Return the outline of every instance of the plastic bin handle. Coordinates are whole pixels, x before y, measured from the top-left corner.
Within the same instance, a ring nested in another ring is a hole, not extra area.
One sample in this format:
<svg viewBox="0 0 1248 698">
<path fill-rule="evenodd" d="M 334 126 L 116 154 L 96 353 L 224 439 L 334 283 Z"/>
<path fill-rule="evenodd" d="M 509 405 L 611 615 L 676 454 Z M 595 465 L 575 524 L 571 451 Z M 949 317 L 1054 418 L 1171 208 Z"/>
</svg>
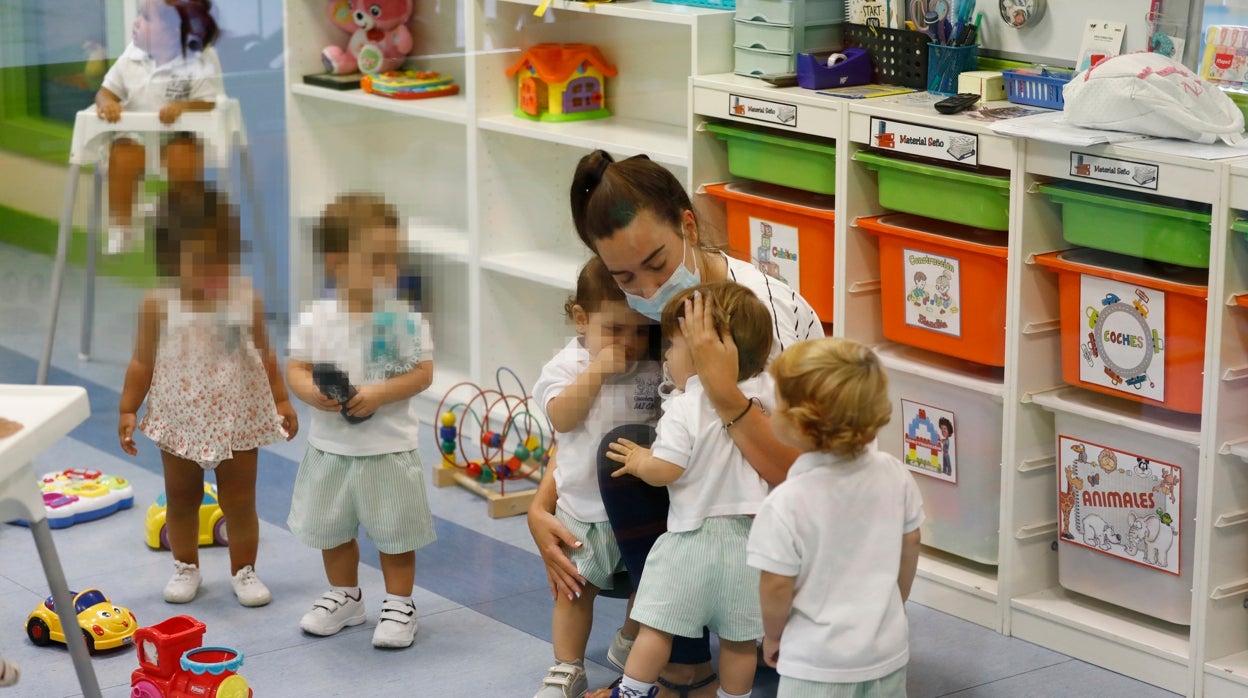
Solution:
<svg viewBox="0 0 1248 698">
<path fill-rule="evenodd" d="M 836 150 L 834 146 L 772 135 L 751 130 L 734 128 L 712 123 L 708 123 L 705 128 L 726 140 L 734 137 L 762 142 L 781 147 L 802 149 L 829 155 L 835 155 Z"/>
<path fill-rule="evenodd" d="M 1159 216 L 1207 223 L 1211 222 L 1211 214 L 1183 209 L 1137 200 L 1097 194 L 1054 184 L 1040 184 L 1038 190 L 1059 203 L 1066 201 L 1073 201 L 1134 211 Z"/>
<path fill-rule="evenodd" d="M 1154 290 L 1199 298 L 1208 298 L 1208 287 L 1204 286 L 1179 283 L 1151 276 L 1118 270 L 1113 268 L 1064 259 L 1063 254 L 1070 250 L 1059 250 L 1035 255 L 1034 260 L 1040 265 L 1054 270 L 1070 272 L 1106 278 L 1125 283 L 1141 285 Z"/>
<path fill-rule="evenodd" d="M 881 167 L 887 167 L 929 176 L 938 176 L 943 178 L 957 180 L 983 186 L 993 187 L 1006 190 L 1007 196 L 1010 185 L 1008 178 L 963 171 L 891 158 L 866 150 L 857 152 L 855 159 L 866 164 L 873 169 Z M 934 172 L 935 167 L 938 171 Z"/>
</svg>

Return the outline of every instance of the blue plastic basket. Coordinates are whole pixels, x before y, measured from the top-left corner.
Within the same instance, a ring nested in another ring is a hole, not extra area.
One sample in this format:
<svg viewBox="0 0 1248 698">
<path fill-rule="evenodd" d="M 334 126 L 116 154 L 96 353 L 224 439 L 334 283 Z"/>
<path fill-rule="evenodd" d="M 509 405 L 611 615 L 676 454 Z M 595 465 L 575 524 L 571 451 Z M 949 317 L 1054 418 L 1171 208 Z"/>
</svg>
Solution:
<svg viewBox="0 0 1248 698">
<path fill-rule="evenodd" d="M 1060 110 L 1064 108 L 1063 86 L 1075 76 L 1074 71 L 1056 70 L 1045 68 L 1039 73 L 1025 72 L 1019 69 L 1009 69 L 1002 71 L 1008 100 L 1013 103 Z"/>
<path fill-rule="evenodd" d="M 666 4 L 683 5 L 712 9 L 723 10 L 735 10 L 736 4 L 736 0 L 655 0 L 653 1 Z"/>
</svg>

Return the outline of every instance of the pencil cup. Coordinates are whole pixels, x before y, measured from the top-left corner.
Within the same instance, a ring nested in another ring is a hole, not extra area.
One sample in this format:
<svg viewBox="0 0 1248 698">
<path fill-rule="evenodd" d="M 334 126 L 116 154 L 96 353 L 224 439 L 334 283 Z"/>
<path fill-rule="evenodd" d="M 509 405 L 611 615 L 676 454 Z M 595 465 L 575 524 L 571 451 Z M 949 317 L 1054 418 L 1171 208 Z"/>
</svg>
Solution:
<svg viewBox="0 0 1248 698">
<path fill-rule="evenodd" d="M 962 72 L 971 71 L 977 69 L 978 45 L 960 46 L 950 46 L 931 43 L 928 47 L 928 73 L 927 90 L 931 93 L 949 95 L 957 93 L 958 77 Z"/>
</svg>

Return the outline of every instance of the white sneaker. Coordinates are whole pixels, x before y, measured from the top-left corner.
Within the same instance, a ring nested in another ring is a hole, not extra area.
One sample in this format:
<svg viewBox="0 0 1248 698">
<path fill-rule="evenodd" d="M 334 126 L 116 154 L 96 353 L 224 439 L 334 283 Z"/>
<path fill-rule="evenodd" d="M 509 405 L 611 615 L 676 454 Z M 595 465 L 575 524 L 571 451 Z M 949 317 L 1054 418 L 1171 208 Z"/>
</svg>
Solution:
<svg viewBox="0 0 1248 698">
<path fill-rule="evenodd" d="M 623 636 L 623 628 L 620 628 L 614 636 L 607 653 L 607 657 L 608 663 L 621 672 L 623 672 L 629 655 L 635 641 L 635 638 L 630 639 Z"/>
<path fill-rule="evenodd" d="M 13 660 L 4 659 L 0 661 L 0 686 L 11 686 L 16 684 L 20 679 L 20 668 Z"/>
<path fill-rule="evenodd" d="M 258 578 L 252 566 L 248 565 L 240 569 L 233 577 L 231 581 L 234 592 L 240 604 L 246 607 L 257 607 L 267 605 L 271 600 L 271 595 L 268 589 Z"/>
<path fill-rule="evenodd" d="M 588 690 L 587 678 L 584 669 L 573 664 L 561 663 L 550 668 L 539 691 L 535 694 L 534 698 L 582 698 Z"/>
<path fill-rule="evenodd" d="M 196 565 L 174 560 L 175 572 L 164 588 L 163 596 L 166 602 L 176 604 L 187 603 L 193 600 L 196 596 L 202 580 L 201 572 Z"/>
<path fill-rule="evenodd" d="M 365 621 L 366 615 L 361 593 L 354 599 L 343 592 L 332 588 L 314 602 L 312 610 L 304 614 L 300 621 L 300 627 L 304 632 L 321 636 L 329 636 L 338 632 L 344 627 L 358 625 Z"/>
<path fill-rule="evenodd" d="M 417 624 L 415 608 L 410 602 L 398 601 L 387 599 L 383 602 L 378 624 L 374 633 L 372 643 L 375 648 L 404 648 L 412 645 L 417 629 Z"/>
</svg>

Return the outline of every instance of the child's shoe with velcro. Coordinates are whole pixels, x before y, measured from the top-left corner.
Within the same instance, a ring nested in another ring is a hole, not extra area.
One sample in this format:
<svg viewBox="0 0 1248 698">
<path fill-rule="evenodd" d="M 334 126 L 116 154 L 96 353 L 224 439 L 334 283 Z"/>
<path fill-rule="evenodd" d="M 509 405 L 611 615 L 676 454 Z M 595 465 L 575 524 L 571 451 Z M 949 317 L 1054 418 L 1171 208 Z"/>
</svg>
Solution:
<svg viewBox="0 0 1248 698">
<path fill-rule="evenodd" d="M 315 602 L 312 609 L 302 616 L 299 626 L 305 632 L 320 636 L 329 636 L 337 633 L 344 627 L 362 624 L 367 619 L 361 592 L 357 589 L 355 599 L 339 589 L 330 589 Z"/>
<path fill-rule="evenodd" d="M 542 686 L 533 698 L 582 698 L 588 690 L 588 683 L 584 668 L 572 664 L 560 663 L 549 669 L 548 674 L 543 680 Z"/>
<path fill-rule="evenodd" d="M 413 642 L 417 627 L 416 612 L 413 604 L 409 601 L 398 601 L 386 598 L 383 602 L 378 624 L 374 633 L 372 643 L 375 648 L 404 648 L 410 646 Z"/>
<path fill-rule="evenodd" d="M 608 663 L 622 673 L 636 638 L 627 638 L 623 636 L 623 628 L 620 628 L 613 638 L 607 653 L 607 657 Z"/>
<path fill-rule="evenodd" d="M 611 698 L 654 698 L 658 695 L 659 687 L 654 685 L 646 693 L 639 693 L 630 689 L 617 685 L 612 689 Z"/>
</svg>

